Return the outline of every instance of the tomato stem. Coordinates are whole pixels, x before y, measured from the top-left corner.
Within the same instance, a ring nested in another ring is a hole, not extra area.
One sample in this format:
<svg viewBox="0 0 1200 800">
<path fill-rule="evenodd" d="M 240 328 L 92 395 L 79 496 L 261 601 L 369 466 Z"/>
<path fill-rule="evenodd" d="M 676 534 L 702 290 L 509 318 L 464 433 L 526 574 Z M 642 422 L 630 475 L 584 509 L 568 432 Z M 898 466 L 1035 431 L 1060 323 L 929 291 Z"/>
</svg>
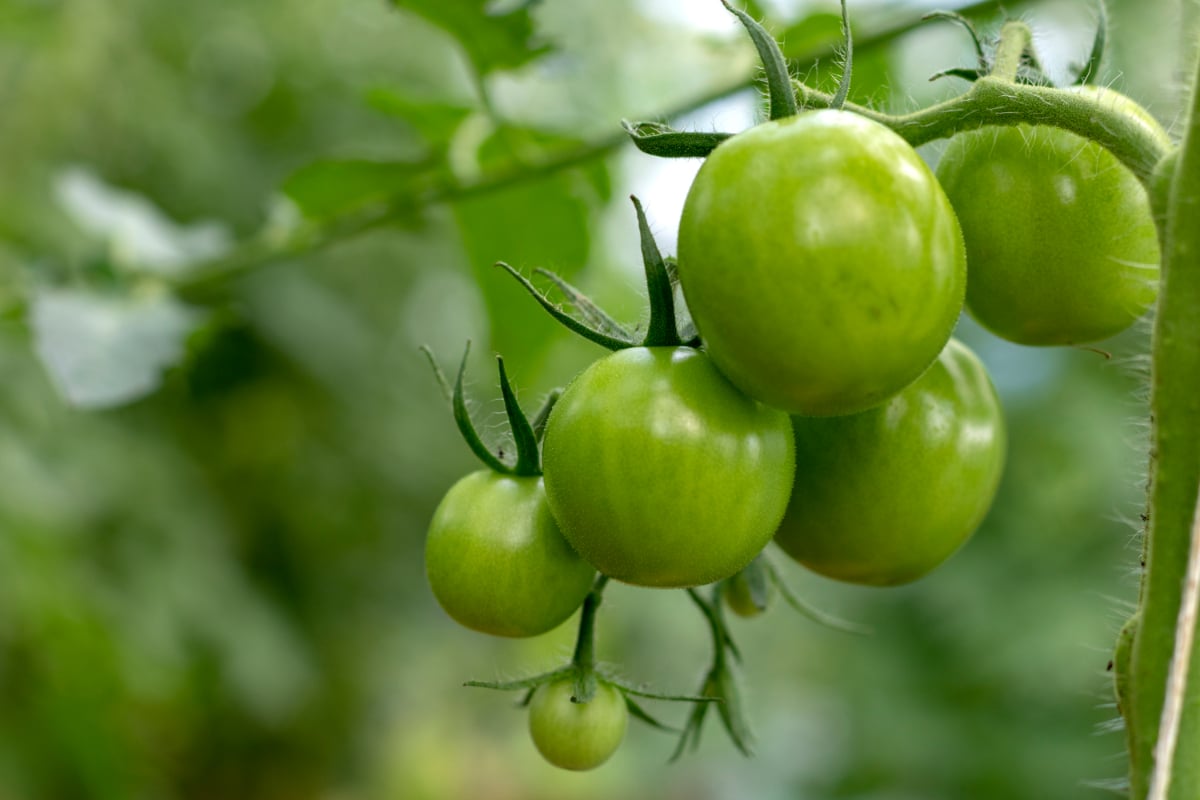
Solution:
<svg viewBox="0 0 1200 800">
<path fill-rule="evenodd" d="M 609 580 L 608 576 L 600 574 L 597 578 L 590 592 L 585 598 L 582 606 L 576 643 L 572 659 L 572 665 L 582 674 L 594 672 L 595 666 L 594 646 L 595 632 L 595 619 L 596 613 L 602 601 L 602 593 Z"/>
<path fill-rule="evenodd" d="M 1019 21 L 1007 21 L 1001 29 L 1000 41 L 996 50 L 990 76 L 996 79 L 1009 82 L 1015 82 L 1022 62 L 1022 58 L 1032 40 L 1032 32 L 1026 23 Z"/>
<path fill-rule="evenodd" d="M 1106 148 L 1149 189 L 1157 164 L 1173 150 L 1173 144 L 1137 117 L 1087 95 L 1051 87 L 1019 84 L 986 76 L 976 81 L 968 93 L 905 115 L 891 115 L 848 102 L 845 108 L 889 127 L 914 147 L 985 126 L 1046 125 L 1062 128 L 1095 142 Z M 803 104 L 811 108 L 829 108 L 833 101 L 832 96 L 797 81 L 797 92 Z"/>
</svg>

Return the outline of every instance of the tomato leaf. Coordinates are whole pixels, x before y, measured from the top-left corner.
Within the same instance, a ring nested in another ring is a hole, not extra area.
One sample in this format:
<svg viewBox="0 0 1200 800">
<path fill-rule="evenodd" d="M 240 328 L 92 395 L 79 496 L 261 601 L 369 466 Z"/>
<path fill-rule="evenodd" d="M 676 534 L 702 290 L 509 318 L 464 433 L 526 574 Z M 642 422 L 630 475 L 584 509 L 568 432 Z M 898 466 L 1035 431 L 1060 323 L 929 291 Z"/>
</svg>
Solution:
<svg viewBox="0 0 1200 800">
<path fill-rule="evenodd" d="M 474 110 L 469 107 L 432 98 L 417 98 L 405 95 L 392 88 L 378 87 L 367 91 L 365 98 L 366 104 L 372 109 L 399 120 L 409 127 L 434 149 L 443 149 L 457 128 Z"/>
<path fill-rule="evenodd" d="M 527 2 L 508 12 L 494 13 L 489 11 L 490 0 L 392 0 L 393 5 L 421 16 L 446 31 L 456 39 L 479 74 L 484 75 L 496 70 L 517 68 L 549 51 L 548 45 L 534 43 L 534 27 Z"/>
</svg>

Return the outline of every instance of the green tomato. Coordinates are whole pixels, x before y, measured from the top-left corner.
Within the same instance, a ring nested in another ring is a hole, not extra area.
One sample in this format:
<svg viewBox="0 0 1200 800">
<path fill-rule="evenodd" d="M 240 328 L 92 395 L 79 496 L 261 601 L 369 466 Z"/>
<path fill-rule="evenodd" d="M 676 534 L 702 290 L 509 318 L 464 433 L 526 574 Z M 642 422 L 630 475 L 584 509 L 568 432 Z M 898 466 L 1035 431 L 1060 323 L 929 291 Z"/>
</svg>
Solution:
<svg viewBox="0 0 1200 800">
<path fill-rule="evenodd" d="M 586 703 L 573 702 L 574 680 L 563 680 L 541 686 L 535 692 L 530 705 L 530 732 L 536 748 L 549 763 L 564 769 L 582 771 L 598 767 L 610 758 L 622 742 L 627 728 L 628 712 L 624 697 L 616 687 L 600 681 L 592 698 Z"/>
<path fill-rule="evenodd" d="M 820 110 L 761 124 L 720 144 L 704 162 L 687 196 L 679 231 L 679 277 L 691 314 L 714 362 L 744 392 L 767 404 L 800 415 L 850 414 L 877 405 L 916 379 L 943 349 L 961 310 L 967 273 L 959 225 L 937 180 L 912 147 L 888 128 L 850 112 Z"/>
<path fill-rule="evenodd" d="M 769 542 L 786 506 L 795 467 L 789 418 L 785 413 L 763 406 L 742 394 L 721 375 L 704 353 L 696 349 L 663 347 L 622 349 L 594 363 L 569 385 L 552 412 L 547 425 L 543 451 L 545 485 L 550 507 L 574 550 L 607 576 L 632 584 L 663 587 L 698 586 L 728 577 L 744 567 Z"/>
<path fill-rule="evenodd" d="M 565 541 L 550 511 L 540 477 L 517 477 L 484 470 L 469 474 L 450 489 L 435 512 L 428 534 L 425 555 L 427 576 L 437 601 L 454 620 L 469 628 L 496 636 L 527 637 L 547 632 L 565 621 L 581 604 L 591 587 L 595 572 Z"/>
<path fill-rule="evenodd" d="M 984 367 L 965 346 L 953 339 L 923 377 L 882 406 L 856 415 L 833 418 L 794 418 L 797 473 L 791 501 L 775 540 L 790 556 L 817 573 L 848 582 L 873 585 L 895 585 L 915 580 L 943 562 L 970 537 L 992 504 L 1004 463 L 1005 432 L 1001 405 Z"/>
<path fill-rule="evenodd" d="M 1072 133 L 1055 127 L 1021 125 L 1010 127 L 988 127 L 954 137 L 948 146 L 936 171 L 959 217 L 966 243 L 969 274 L 966 308 L 980 324 L 1002 338 L 1025 345 L 1068 345 L 1105 339 L 1129 327 L 1155 301 L 1161 257 L 1149 199 L 1140 181 L 1107 150 Z M 1082 86 L 1076 90 L 1133 117 L 1169 146 L 1166 134 L 1144 110 L 1115 91 Z"/>
</svg>

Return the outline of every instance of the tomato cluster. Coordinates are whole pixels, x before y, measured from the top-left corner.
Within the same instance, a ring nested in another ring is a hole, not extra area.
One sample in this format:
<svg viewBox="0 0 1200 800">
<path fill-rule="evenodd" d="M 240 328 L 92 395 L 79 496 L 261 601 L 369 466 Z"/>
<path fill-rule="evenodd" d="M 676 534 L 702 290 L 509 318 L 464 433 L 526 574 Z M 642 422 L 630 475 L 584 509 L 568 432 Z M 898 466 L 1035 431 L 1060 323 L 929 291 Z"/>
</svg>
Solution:
<svg viewBox="0 0 1200 800">
<path fill-rule="evenodd" d="M 964 307 L 997 335 L 1028 345 L 1072 344 L 1109 336 L 1129 326 L 1154 300 L 1159 253 L 1146 196 L 1139 183 L 1108 151 L 1060 129 L 1017 127 L 979 129 L 954 138 L 935 175 L 907 142 L 883 124 L 846 110 L 819 110 L 787 115 L 726 139 L 710 152 L 687 196 L 680 225 L 678 262 L 662 258 L 636 198 L 651 315 L 643 336 L 623 327 L 559 277 L 550 275 L 576 313 L 570 315 L 511 267 L 503 265 L 553 315 L 572 330 L 613 351 L 584 370 L 529 423 L 519 409 L 501 365 L 500 380 L 517 450 L 515 464 L 493 455 L 473 432 L 462 396 L 462 368 L 453 395 L 456 418 L 468 442 L 490 468 L 454 485 L 434 515 L 425 556 L 433 594 L 452 617 L 470 628 L 502 636 L 533 636 L 557 626 L 582 606 L 580 642 L 570 667 L 496 688 L 527 688 L 532 738 L 547 761 L 566 769 L 589 769 L 603 763 L 620 745 L 630 711 L 647 720 L 629 696 L 635 689 L 597 672 L 591 656 L 591 627 L 599 590 L 609 578 L 638 586 L 687 588 L 711 623 L 718 655 L 704 692 L 732 706 L 720 606 L 700 600 L 691 587 L 715 583 L 717 599 L 739 616 L 757 616 L 777 593 L 798 605 L 760 554 L 769 542 L 817 574 L 856 584 L 886 586 L 914 581 L 945 561 L 973 534 L 993 501 L 1005 459 L 1005 424 L 999 400 L 983 363 L 951 334 Z M 1079 88 L 1071 90 L 1097 103 L 1125 109 L 1155 136 L 1166 136 L 1152 119 L 1113 91 Z M 689 313 L 676 313 L 677 288 Z"/>
</svg>

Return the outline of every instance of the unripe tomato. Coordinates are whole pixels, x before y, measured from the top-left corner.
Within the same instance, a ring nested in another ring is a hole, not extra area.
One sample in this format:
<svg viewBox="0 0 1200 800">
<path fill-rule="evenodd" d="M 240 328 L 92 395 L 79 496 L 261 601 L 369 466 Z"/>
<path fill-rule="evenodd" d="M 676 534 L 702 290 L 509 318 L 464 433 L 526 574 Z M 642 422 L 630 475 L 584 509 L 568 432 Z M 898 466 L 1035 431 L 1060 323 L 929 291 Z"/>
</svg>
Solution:
<svg viewBox="0 0 1200 800">
<path fill-rule="evenodd" d="M 1148 195 L 1136 177 L 1103 147 L 1059 128 L 1021 125 L 1009 127 L 988 127 L 953 137 L 936 171 L 958 215 L 966 242 L 969 274 L 966 308 L 981 325 L 1007 340 L 1026 345 L 1067 345 L 1104 339 L 1129 327 L 1155 301 L 1160 263 L 1159 246 Z M 1165 132 L 1143 109 L 1115 91 L 1081 86 L 1076 90 L 1135 118 L 1169 146 Z"/>
<path fill-rule="evenodd" d="M 891 585 L 913 581 L 943 562 L 970 537 L 990 507 L 1001 475 L 1005 449 L 1005 428 L 998 398 L 983 365 L 965 346 L 953 339 L 921 378 L 882 406 L 855 415 L 832 418 L 794 418 L 797 470 L 792 499 L 775 539 L 784 550 L 803 565 L 827 577 L 860 584 Z"/>
<path fill-rule="evenodd" d="M 761 124 L 722 143 L 707 158 L 687 196 L 679 233 L 678 272 L 688 306 L 714 362 L 742 391 L 774 407 L 805 416 L 847 414 L 877 405 L 916 379 L 937 356 L 950 335 L 963 303 L 966 269 L 959 225 L 937 180 L 911 146 L 885 126 L 849 112 L 820 110 Z"/>
<path fill-rule="evenodd" d="M 468 475 L 450 489 L 435 512 L 428 534 L 425 555 L 427 576 L 436 599 L 451 617 L 468 628 L 498 636 L 525 637 L 547 632 L 565 621 L 581 604 L 591 587 L 595 570 L 569 547 L 551 514 L 540 477 L 519 477 L 483 470 Z"/>
<path fill-rule="evenodd" d="M 599 683 L 592 698 L 586 703 L 573 703 L 574 680 L 562 680 L 537 688 L 530 705 L 530 732 L 534 743 L 541 755 L 552 764 L 564 769 L 580 771 L 593 769 L 608 760 L 621 744 L 627 728 L 628 712 L 624 697 L 618 689 L 606 683 Z"/>
<path fill-rule="evenodd" d="M 791 427 L 787 415 L 744 396 L 721 375 L 704 353 L 691 347 L 636 348 L 618 351 L 592 364 L 567 387 L 548 420 L 543 451 L 544 478 L 549 504 L 567 539 L 580 555 L 608 577 L 643 586 L 680 587 L 706 584 L 732 575 L 753 559 L 771 538 L 788 502 L 794 466 Z"/>
</svg>

